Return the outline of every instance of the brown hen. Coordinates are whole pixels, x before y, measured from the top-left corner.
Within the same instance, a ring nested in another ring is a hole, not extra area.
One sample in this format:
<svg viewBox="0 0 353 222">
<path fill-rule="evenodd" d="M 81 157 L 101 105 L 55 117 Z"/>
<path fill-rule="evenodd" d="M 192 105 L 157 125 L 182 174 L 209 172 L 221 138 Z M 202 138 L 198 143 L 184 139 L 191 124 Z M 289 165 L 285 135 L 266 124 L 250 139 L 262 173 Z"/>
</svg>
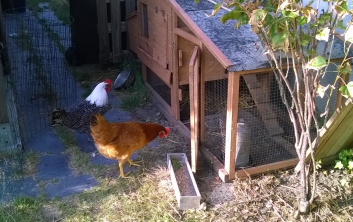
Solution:
<svg viewBox="0 0 353 222">
<path fill-rule="evenodd" d="M 120 174 L 121 177 L 126 177 L 130 172 L 125 175 L 123 171 L 123 166 L 127 161 L 130 165 L 140 166 L 134 162 L 130 158 L 133 152 L 144 147 L 147 144 L 153 140 L 158 136 L 161 138 L 168 135 L 170 130 L 169 128 L 153 123 L 126 122 L 120 123 L 109 123 L 99 114 L 91 116 L 90 123 L 91 134 L 98 150 L 104 157 L 111 159 L 115 159 L 119 162 Z"/>
</svg>

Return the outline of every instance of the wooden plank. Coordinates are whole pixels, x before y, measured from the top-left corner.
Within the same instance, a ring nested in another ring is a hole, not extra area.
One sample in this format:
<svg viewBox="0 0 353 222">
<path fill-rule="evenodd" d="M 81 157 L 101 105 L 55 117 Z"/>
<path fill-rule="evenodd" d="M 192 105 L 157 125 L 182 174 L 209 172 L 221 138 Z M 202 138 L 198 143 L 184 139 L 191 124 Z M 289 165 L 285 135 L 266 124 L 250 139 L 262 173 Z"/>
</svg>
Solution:
<svg viewBox="0 0 353 222">
<path fill-rule="evenodd" d="M 167 65 L 168 61 L 167 60 L 167 56 L 160 52 L 156 49 L 154 47 L 153 52 L 153 59 L 164 68 L 167 69 Z"/>
<path fill-rule="evenodd" d="M 147 15 L 149 19 L 160 25 L 165 28 L 167 28 L 168 24 L 167 22 L 168 16 L 164 15 L 164 17 L 161 12 L 157 10 L 157 12 L 155 9 L 148 6 L 147 9 Z"/>
<path fill-rule="evenodd" d="M 233 66 L 232 62 L 227 58 L 213 42 L 209 38 L 195 23 L 188 15 L 180 6 L 175 0 L 170 0 L 169 2 L 172 7 L 178 16 L 192 31 L 197 36 L 201 39 L 202 39 L 205 45 L 214 56 L 221 64 L 225 69 L 227 69 Z"/>
<path fill-rule="evenodd" d="M 136 53 L 139 59 L 153 71 L 164 83 L 170 87 L 171 87 L 171 73 L 169 70 L 165 69 L 158 64 L 147 52 L 142 49 L 143 48 L 138 47 L 137 49 L 138 49 Z"/>
<path fill-rule="evenodd" d="M 257 104 L 257 102 L 254 97 L 254 96 L 251 97 L 254 99 L 257 106 L 259 112 L 263 120 L 270 119 L 275 119 L 277 118 L 276 114 L 273 110 L 270 103 L 263 103 Z"/>
<path fill-rule="evenodd" d="M 194 96 L 193 107 L 194 105 L 194 113 L 195 113 L 194 117 L 195 145 L 195 171 L 196 173 L 198 155 L 199 149 L 199 138 L 200 134 L 199 123 L 199 103 L 200 103 L 199 99 L 200 99 L 199 85 L 200 72 L 199 74 L 200 62 L 200 56 L 199 47 L 195 45 L 195 49 L 198 51 L 196 60 L 193 69 L 194 69 L 193 74 L 193 78 L 194 88 L 193 92 Z"/>
<path fill-rule="evenodd" d="M 139 36 L 138 42 L 138 46 L 141 48 L 150 55 L 152 56 L 153 54 L 153 46 L 149 41 L 148 39 L 142 36 Z"/>
<path fill-rule="evenodd" d="M 170 16 L 172 15 L 172 9 L 168 2 L 165 0 L 137 0 L 141 3 L 151 7 L 151 8 L 159 10 L 157 11 L 161 13 L 165 13 L 165 15 Z"/>
<path fill-rule="evenodd" d="M 261 165 L 261 166 L 243 169 L 235 171 L 235 175 L 233 176 L 240 178 L 249 177 L 246 175 L 254 175 L 262 173 L 280 169 L 293 167 L 294 166 L 299 162 L 299 159 L 297 158 L 295 159 L 293 159 L 265 165 Z"/>
<path fill-rule="evenodd" d="M 229 175 L 229 179 L 234 179 L 235 167 L 236 143 L 238 112 L 239 88 L 240 75 L 231 71 L 229 74 L 228 83 L 227 107 L 227 111 L 226 134 L 225 158 L 224 162 L 225 169 Z"/>
<path fill-rule="evenodd" d="M 204 71 L 203 74 L 205 77 L 205 79 L 206 81 L 215 80 L 227 78 L 226 70 L 225 69 L 221 64 L 205 46 L 202 55 L 202 63 L 204 67 Z M 217 78 L 213 78 L 210 76 L 213 76 Z"/>
<path fill-rule="evenodd" d="M 353 109 L 350 109 L 349 113 L 348 113 L 344 119 L 337 128 L 330 136 L 330 138 L 325 145 L 321 148 L 319 152 L 316 153 L 316 158 L 321 159 L 319 158 L 323 158 L 327 156 L 331 156 L 339 153 L 339 151 L 345 148 L 351 148 L 349 147 L 341 147 L 345 144 L 350 143 L 346 141 L 348 140 L 352 141 L 353 127 L 352 123 L 353 119 Z"/>
<path fill-rule="evenodd" d="M 195 128 L 197 127 L 195 120 L 197 114 L 195 110 L 195 99 L 194 88 L 196 83 L 194 83 L 194 74 L 195 70 L 194 67 L 196 64 L 197 59 L 198 55 L 198 48 L 199 47 L 195 46 L 191 57 L 189 63 L 189 82 L 190 112 L 190 123 L 191 143 L 191 162 L 192 170 L 194 173 L 196 172 L 198 147 L 197 141 L 197 136 Z"/>
<path fill-rule="evenodd" d="M 132 32 L 138 34 L 140 34 L 140 24 L 135 22 L 133 19 L 129 20 L 131 19 L 127 20 L 128 32 Z M 134 17 L 137 18 L 137 16 Z"/>
<path fill-rule="evenodd" d="M 107 5 L 105 1 L 97 0 L 96 0 L 97 10 L 98 27 L 99 39 L 99 56 L 100 64 L 107 64 L 111 61 L 110 60 L 109 36 L 108 27 L 107 25 L 108 23 L 107 12 Z"/>
<path fill-rule="evenodd" d="M 218 175 L 222 181 L 226 183 L 229 182 L 230 182 L 229 175 L 225 169 L 224 170 L 224 166 L 210 151 L 202 146 L 200 146 L 200 151 L 203 155 L 205 158 L 205 159 L 212 168 Z M 234 176 L 233 177 L 234 179 Z"/>
<path fill-rule="evenodd" d="M 2 62 L 1 63 L 2 59 L 0 56 L 0 103 L 2 104 L 0 107 L 0 124 L 2 124 L 9 123 L 9 119 L 7 109 L 7 103 L 5 93 L 5 84 L 7 84 L 5 80 L 4 82 L 4 74 Z"/>
<path fill-rule="evenodd" d="M 174 30 L 175 34 L 176 34 L 192 42 L 197 45 L 201 44 L 200 43 L 200 40 L 195 36 L 179 28 L 175 28 Z"/>
<path fill-rule="evenodd" d="M 182 66 L 183 66 L 182 59 L 182 50 L 178 50 L 178 52 L 179 64 L 177 65 Z"/>
<path fill-rule="evenodd" d="M 132 43 L 136 45 L 136 46 L 139 45 L 139 35 L 131 30 L 129 30 L 128 34 L 130 43 Z"/>
<path fill-rule="evenodd" d="M 174 116 L 176 120 L 180 120 L 180 116 L 179 97 L 179 86 L 178 81 L 179 83 L 178 74 L 178 62 L 177 58 L 178 52 L 177 47 L 178 49 L 177 40 L 177 36 L 173 32 L 172 37 L 173 47 L 171 46 L 168 47 L 169 51 L 168 56 L 168 60 L 170 61 L 169 66 L 169 70 L 173 72 L 173 75 L 171 91 L 171 105 L 173 112 L 173 116 Z M 172 25 L 171 30 L 173 31 L 177 24 L 176 15 L 173 15 L 171 21 L 172 19 Z"/>
<path fill-rule="evenodd" d="M 125 5 L 126 15 L 128 16 L 135 12 L 136 12 L 136 1 L 134 0 L 127 0 L 125 1 Z"/>
<path fill-rule="evenodd" d="M 180 81 L 185 81 L 187 85 L 188 84 L 189 78 L 189 69 L 188 65 L 192 55 L 194 48 L 197 45 L 192 42 L 191 42 L 184 38 L 179 36 L 177 36 L 177 50 L 181 50 L 183 51 L 183 55 L 182 62 L 183 66 L 179 66 L 178 69 L 179 80 L 179 84 L 180 86 Z"/>
<path fill-rule="evenodd" d="M 262 84 L 258 81 L 257 76 L 258 75 L 254 74 L 252 75 L 244 75 L 243 77 L 246 83 L 248 88 L 249 88 L 249 90 L 257 88 L 261 88 Z"/>
<path fill-rule="evenodd" d="M 121 38 L 121 31 L 122 33 L 121 24 L 121 11 L 120 0 L 110 0 L 111 16 L 111 27 L 112 47 L 112 62 L 114 63 L 121 62 L 122 45 Z"/>
<path fill-rule="evenodd" d="M 201 62 L 200 67 L 200 125 L 199 123 L 200 129 L 200 144 L 204 144 L 205 142 L 205 129 L 206 131 L 205 122 L 205 94 L 206 96 L 205 87 L 205 64 L 202 62 L 204 57 L 204 53 L 207 48 L 201 43 L 199 47 L 200 47 L 200 57 Z"/>
</svg>

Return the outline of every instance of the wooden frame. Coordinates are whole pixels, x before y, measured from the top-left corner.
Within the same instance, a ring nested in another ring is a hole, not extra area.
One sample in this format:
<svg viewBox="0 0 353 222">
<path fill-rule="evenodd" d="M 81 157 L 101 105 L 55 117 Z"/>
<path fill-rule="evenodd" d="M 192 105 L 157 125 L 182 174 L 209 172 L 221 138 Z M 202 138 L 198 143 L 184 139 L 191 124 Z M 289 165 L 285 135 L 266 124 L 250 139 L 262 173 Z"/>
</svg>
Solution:
<svg viewBox="0 0 353 222">
<path fill-rule="evenodd" d="M 191 142 L 191 167 L 193 172 L 196 172 L 198 152 L 199 138 L 199 65 L 200 61 L 199 56 L 199 47 L 195 45 L 194 50 L 189 63 L 189 82 L 190 104 L 190 120 Z"/>
</svg>

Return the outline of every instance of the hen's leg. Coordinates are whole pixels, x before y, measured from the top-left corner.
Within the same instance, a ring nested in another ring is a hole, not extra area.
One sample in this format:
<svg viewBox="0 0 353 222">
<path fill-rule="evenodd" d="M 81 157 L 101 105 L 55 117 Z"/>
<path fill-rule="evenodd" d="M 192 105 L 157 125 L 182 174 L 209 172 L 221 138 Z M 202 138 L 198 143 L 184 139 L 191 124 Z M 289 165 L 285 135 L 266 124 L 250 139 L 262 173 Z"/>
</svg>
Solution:
<svg viewBox="0 0 353 222">
<path fill-rule="evenodd" d="M 134 162 L 130 159 L 126 160 L 129 162 L 131 168 L 132 164 L 134 166 L 141 166 L 136 163 L 141 163 L 142 161 L 143 160 Z"/>
<path fill-rule="evenodd" d="M 129 172 L 125 175 L 123 171 L 123 166 L 125 162 L 123 164 L 119 163 L 120 173 L 120 177 L 124 178 L 128 178 L 126 177 L 131 173 Z"/>
</svg>

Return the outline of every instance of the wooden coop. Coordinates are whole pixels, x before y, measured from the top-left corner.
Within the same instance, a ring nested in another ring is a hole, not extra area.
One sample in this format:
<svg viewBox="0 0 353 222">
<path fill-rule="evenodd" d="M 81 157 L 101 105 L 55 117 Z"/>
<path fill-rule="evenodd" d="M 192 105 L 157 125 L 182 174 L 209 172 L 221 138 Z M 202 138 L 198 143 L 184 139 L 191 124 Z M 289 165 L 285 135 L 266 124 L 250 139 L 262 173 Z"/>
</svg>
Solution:
<svg viewBox="0 0 353 222">
<path fill-rule="evenodd" d="M 192 0 L 137 0 L 137 11 L 127 15 L 129 45 L 143 63 L 143 74 L 146 87 L 151 91 L 154 100 L 159 109 L 180 133 L 191 140 L 191 160 L 192 170 L 196 173 L 197 159 L 199 150 L 224 182 L 235 178 L 244 176 L 296 165 L 298 161 L 294 145 L 293 127 L 283 104 L 276 81 L 267 61 L 267 57 L 262 56 L 263 49 L 257 36 L 251 32 L 251 28 L 247 26 L 234 29 L 235 21 L 230 21 L 223 25 L 219 22 L 219 17 L 227 13 L 227 9 L 221 9 L 215 17 L 209 16 L 214 8 L 212 1 L 202 0 L 197 4 Z M 241 152 L 242 145 L 246 150 Z"/>
</svg>

